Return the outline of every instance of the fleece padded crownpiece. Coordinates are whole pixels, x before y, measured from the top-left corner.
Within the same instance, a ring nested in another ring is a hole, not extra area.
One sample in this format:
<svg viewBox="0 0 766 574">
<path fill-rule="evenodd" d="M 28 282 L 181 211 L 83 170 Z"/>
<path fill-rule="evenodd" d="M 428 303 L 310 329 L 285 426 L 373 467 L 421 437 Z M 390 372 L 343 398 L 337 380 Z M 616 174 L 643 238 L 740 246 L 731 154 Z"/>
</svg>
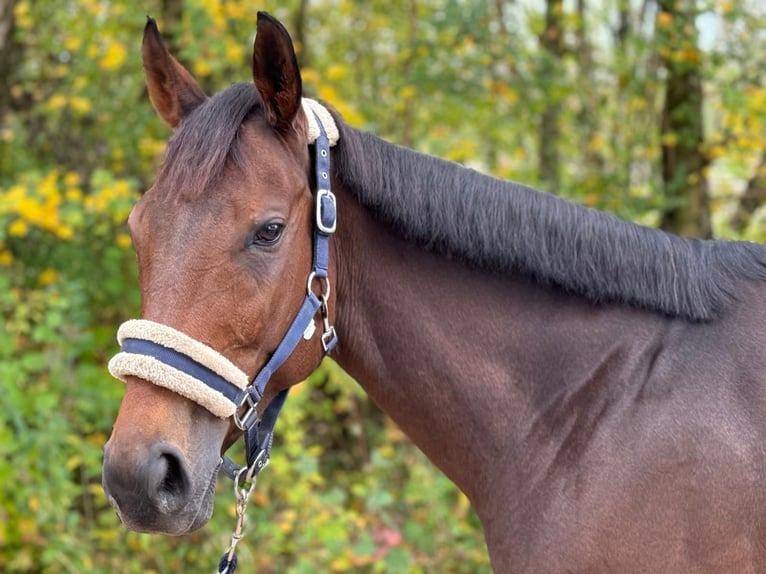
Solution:
<svg viewBox="0 0 766 574">
<path fill-rule="evenodd" d="M 249 385 L 248 376 L 225 357 L 210 347 L 168 326 L 148 320 L 129 320 L 121 325 L 116 338 L 121 345 L 129 349 L 135 341 L 149 343 L 142 346 L 171 349 L 181 355 L 181 359 L 197 367 L 185 371 L 149 353 L 123 350 L 111 359 L 108 366 L 111 374 L 124 382 L 128 376 L 134 376 L 175 392 L 199 404 L 218 417 L 227 418 L 233 415 L 239 405 L 231 398 Z M 233 385 L 225 393 L 217 390 L 198 378 L 193 372 L 211 371 L 213 377 L 223 379 L 223 385 Z"/>
<path fill-rule="evenodd" d="M 321 133 L 317 121 L 316 116 L 318 116 L 321 123 L 325 130 L 330 146 L 334 146 L 338 141 L 340 136 L 339 131 L 331 114 L 323 105 L 313 99 L 303 98 L 302 103 L 303 110 L 308 122 L 309 129 L 308 136 L 309 143 L 314 143 Z"/>
</svg>

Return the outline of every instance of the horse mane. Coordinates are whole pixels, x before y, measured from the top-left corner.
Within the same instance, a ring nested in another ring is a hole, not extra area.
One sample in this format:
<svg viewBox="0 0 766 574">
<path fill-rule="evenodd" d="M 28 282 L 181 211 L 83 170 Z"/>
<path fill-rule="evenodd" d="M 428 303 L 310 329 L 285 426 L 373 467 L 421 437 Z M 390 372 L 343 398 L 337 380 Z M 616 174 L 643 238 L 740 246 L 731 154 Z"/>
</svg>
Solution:
<svg viewBox="0 0 766 574">
<path fill-rule="evenodd" d="M 538 282 L 599 302 L 617 302 L 675 317 L 699 321 L 714 320 L 735 297 L 737 281 L 766 279 L 766 248 L 754 243 L 686 239 L 652 228 L 637 225 L 526 186 L 485 175 L 455 163 L 409 150 L 348 126 L 333 112 L 342 136 L 333 155 L 335 176 L 359 201 L 398 234 L 434 252 L 463 261 L 470 266 L 500 274 L 522 274 Z M 243 166 L 238 141 L 242 125 L 264 115 L 260 97 L 252 82 L 236 84 L 208 99 L 183 120 L 169 141 L 159 175 L 173 184 L 165 191 L 177 200 L 192 199 L 213 189 L 227 161 Z"/>
<path fill-rule="evenodd" d="M 687 239 L 657 229 L 638 225 L 521 184 L 501 180 L 445 160 L 422 154 L 384 141 L 371 134 L 355 130 L 336 118 L 342 133 L 334 156 L 336 177 L 359 201 L 399 234 L 431 250 L 493 273 L 525 275 L 540 283 L 599 302 L 619 302 L 643 309 L 695 321 L 709 321 L 718 317 L 729 302 L 735 298 L 737 282 L 743 279 L 766 280 L 766 249 L 757 243 Z"/>
</svg>

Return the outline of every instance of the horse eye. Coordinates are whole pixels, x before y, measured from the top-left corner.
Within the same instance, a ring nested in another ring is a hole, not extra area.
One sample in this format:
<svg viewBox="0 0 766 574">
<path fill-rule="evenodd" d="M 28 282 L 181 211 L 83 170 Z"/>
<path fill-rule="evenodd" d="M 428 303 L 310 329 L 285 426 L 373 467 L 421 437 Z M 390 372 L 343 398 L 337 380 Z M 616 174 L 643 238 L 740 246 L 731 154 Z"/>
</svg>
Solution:
<svg viewBox="0 0 766 574">
<path fill-rule="evenodd" d="M 280 239 L 285 226 L 282 222 L 270 221 L 255 230 L 251 238 L 250 243 L 251 246 L 259 246 L 261 247 L 273 245 Z"/>
</svg>

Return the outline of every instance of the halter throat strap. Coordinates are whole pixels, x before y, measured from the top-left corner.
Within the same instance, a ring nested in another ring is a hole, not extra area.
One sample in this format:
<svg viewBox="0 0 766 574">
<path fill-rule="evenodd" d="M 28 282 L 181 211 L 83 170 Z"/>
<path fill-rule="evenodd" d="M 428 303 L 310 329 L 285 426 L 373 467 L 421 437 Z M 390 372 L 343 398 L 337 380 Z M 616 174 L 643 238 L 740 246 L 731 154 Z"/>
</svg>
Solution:
<svg viewBox="0 0 766 574">
<path fill-rule="evenodd" d="M 316 101 L 303 98 L 302 105 L 308 124 L 309 143 L 314 145 L 316 178 L 313 263 L 307 281 L 306 294 L 299 310 L 273 354 L 250 382 L 246 374 L 214 349 L 166 325 L 146 320 L 129 320 L 120 327 L 117 336 L 122 350 L 110 360 L 109 369 L 112 375 L 124 381 L 131 375 L 169 389 L 201 405 L 218 417 L 227 418 L 231 416 L 245 436 L 247 465 L 241 467 L 226 457 L 222 459 L 221 470 L 232 478 L 245 470 L 249 480 L 265 467 L 269 460 L 275 425 L 288 394 L 287 388 L 275 396 L 258 418 L 257 408 L 269 379 L 288 359 L 302 340 L 310 340 L 315 335 L 319 313 L 322 326 L 320 337 L 324 354 L 330 353 L 337 344 L 337 334 L 329 319 L 329 239 L 336 229 L 337 217 L 336 200 L 330 186 L 330 147 L 338 141 L 339 131 L 330 113 Z M 320 289 L 319 295 L 313 289 L 318 285 Z"/>
</svg>

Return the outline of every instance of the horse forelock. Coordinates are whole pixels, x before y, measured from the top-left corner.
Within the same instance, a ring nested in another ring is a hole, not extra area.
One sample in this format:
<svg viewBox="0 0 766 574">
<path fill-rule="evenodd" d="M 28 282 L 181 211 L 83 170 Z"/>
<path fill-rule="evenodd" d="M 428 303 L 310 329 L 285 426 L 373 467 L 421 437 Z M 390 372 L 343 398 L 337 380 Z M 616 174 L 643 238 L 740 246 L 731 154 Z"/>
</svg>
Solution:
<svg viewBox="0 0 766 574">
<path fill-rule="evenodd" d="M 233 85 L 210 98 L 197 108 L 182 121 L 168 142 L 162 166 L 156 180 L 164 182 L 161 187 L 172 200 L 192 200 L 206 193 L 218 182 L 228 159 L 241 166 L 238 142 L 241 128 L 249 118 L 263 113 L 261 99 L 253 83 L 247 82 Z"/>
</svg>

